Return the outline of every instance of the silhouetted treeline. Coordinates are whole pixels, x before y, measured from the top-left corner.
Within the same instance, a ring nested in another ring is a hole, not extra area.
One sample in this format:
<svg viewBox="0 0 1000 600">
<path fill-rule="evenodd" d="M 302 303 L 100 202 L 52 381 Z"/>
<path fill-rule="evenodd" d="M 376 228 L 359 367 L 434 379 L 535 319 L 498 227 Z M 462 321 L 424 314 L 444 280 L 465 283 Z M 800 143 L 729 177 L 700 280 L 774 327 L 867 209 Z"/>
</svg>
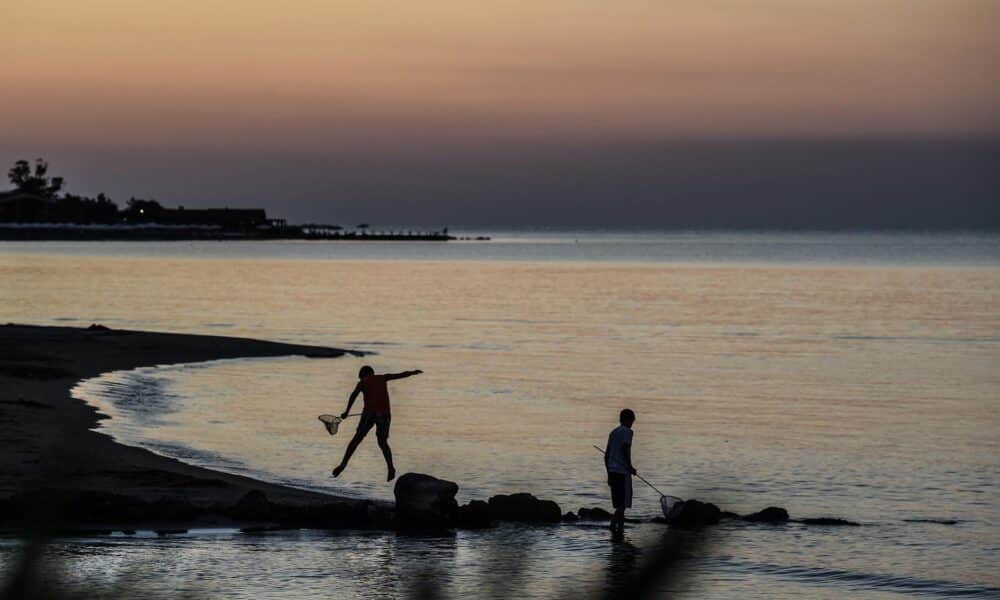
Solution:
<svg viewBox="0 0 1000 600">
<path fill-rule="evenodd" d="M 103 193 L 93 198 L 60 193 L 66 181 L 61 177 L 48 177 L 48 162 L 38 158 L 33 167 L 27 160 L 18 160 L 8 172 L 8 178 L 15 189 L 0 193 L 0 240 L 174 240 L 215 239 L 267 239 L 443 241 L 452 239 L 447 230 L 426 232 L 402 231 L 368 232 L 369 224 L 358 225 L 355 231 L 343 231 L 341 226 L 324 224 L 290 225 L 282 218 L 269 218 L 263 209 L 227 208 L 187 209 L 183 206 L 168 209 L 153 199 L 130 198 L 123 209 Z"/>
<path fill-rule="evenodd" d="M 71 194 L 59 195 L 65 184 L 64 177 L 48 177 L 49 164 L 43 158 L 37 158 L 33 166 L 26 160 L 18 160 L 8 171 L 8 179 L 14 186 L 14 190 L 0 193 L 0 222 L 102 223 L 112 224 L 121 221 L 118 206 L 103 193 L 94 198 Z"/>
<path fill-rule="evenodd" d="M 227 230 L 242 230 L 251 229 L 268 223 L 265 211 L 258 209 L 223 209 L 185 210 L 183 206 L 173 209 L 165 208 L 155 200 L 131 197 L 123 210 L 114 201 L 102 193 L 93 198 L 69 194 L 59 195 L 66 181 L 61 177 L 48 177 L 48 162 L 40 158 L 32 165 L 26 160 L 18 160 L 8 172 L 8 179 L 16 188 L 7 192 L 0 192 L 0 223 L 119 224 L 150 224 L 212 226 Z"/>
</svg>

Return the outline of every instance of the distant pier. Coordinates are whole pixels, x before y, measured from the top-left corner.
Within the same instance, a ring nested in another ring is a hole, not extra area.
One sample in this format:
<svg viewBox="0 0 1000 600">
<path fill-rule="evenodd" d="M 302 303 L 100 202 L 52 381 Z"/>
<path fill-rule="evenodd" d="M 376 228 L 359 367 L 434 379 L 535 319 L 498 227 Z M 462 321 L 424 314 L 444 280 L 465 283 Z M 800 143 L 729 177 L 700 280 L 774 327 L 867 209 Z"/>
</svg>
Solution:
<svg viewBox="0 0 1000 600">
<path fill-rule="evenodd" d="M 444 231 L 395 231 L 322 229 L 294 226 L 269 227 L 240 230 L 230 230 L 217 226 L 197 226 L 167 225 L 151 223 L 135 225 L 72 224 L 23 223 L 0 223 L 0 240 L 9 241 L 179 241 L 202 240 L 229 241 L 304 240 L 328 241 L 385 242 L 396 241 L 419 242 L 470 241 L 488 241 L 488 236 L 454 236 Z"/>
<path fill-rule="evenodd" d="M 283 218 L 269 218 L 264 209 L 228 208 L 191 209 L 180 206 L 173 208 L 164 207 L 154 200 L 130 199 L 126 208 L 122 209 L 102 194 L 94 198 L 19 190 L 0 192 L 0 240 L 30 241 L 63 240 L 111 241 L 118 240 L 153 241 L 220 240 L 317 240 L 340 241 L 414 241 L 489 240 L 487 236 L 459 237 L 450 235 L 447 227 L 432 231 L 387 227 L 376 228 L 366 222 L 349 228 L 331 224 L 289 224 Z"/>
</svg>

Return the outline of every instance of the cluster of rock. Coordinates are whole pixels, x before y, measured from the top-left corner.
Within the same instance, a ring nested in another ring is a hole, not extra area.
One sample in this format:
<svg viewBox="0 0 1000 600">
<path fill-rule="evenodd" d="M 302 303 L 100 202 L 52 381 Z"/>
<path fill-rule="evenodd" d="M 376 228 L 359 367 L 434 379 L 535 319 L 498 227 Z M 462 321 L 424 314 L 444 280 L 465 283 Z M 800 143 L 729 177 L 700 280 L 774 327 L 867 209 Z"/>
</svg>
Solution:
<svg viewBox="0 0 1000 600">
<path fill-rule="evenodd" d="M 259 490 L 249 491 L 235 503 L 205 506 L 194 503 L 180 496 L 149 501 L 133 496 L 95 491 L 43 490 L 16 495 L 0 502 L 0 528 L 35 529 L 46 531 L 99 531 L 111 527 L 130 533 L 134 526 L 172 533 L 184 530 L 174 525 L 199 524 L 203 525 L 238 524 L 254 524 L 253 529 L 285 527 L 296 527 L 330 529 L 353 528 L 387 528 L 391 526 L 392 511 L 390 507 L 369 501 L 344 501 L 308 504 L 288 504 L 272 502 Z"/>
<path fill-rule="evenodd" d="M 557 503 L 525 493 L 492 496 L 488 501 L 474 500 L 460 507 L 455 499 L 459 488 L 456 483 L 417 473 L 407 473 L 398 479 L 394 487 L 395 505 L 363 500 L 343 500 L 326 503 L 288 504 L 270 501 L 260 490 L 251 490 L 231 505 L 199 506 L 180 497 L 165 497 L 153 502 L 134 497 L 95 491 L 61 492 L 45 491 L 19 495 L 0 502 L 0 529 L 5 524 L 22 529 L 36 527 L 51 529 L 97 532 L 111 525 L 129 533 L 132 527 L 143 526 L 165 534 L 183 532 L 178 526 L 194 523 L 219 525 L 221 521 L 244 526 L 243 530 L 251 532 L 286 528 L 432 530 L 489 528 L 500 522 L 536 524 L 587 521 L 609 521 L 612 515 L 602 508 L 584 508 L 564 514 Z M 680 528 L 697 528 L 716 524 L 725 519 L 774 524 L 790 522 L 788 511 L 779 507 L 769 507 L 755 513 L 743 515 L 721 510 L 714 504 L 691 499 L 677 502 L 665 516 L 653 520 Z M 840 518 L 801 519 L 795 522 L 816 525 L 858 525 Z"/>
<path fill-rule="evenodd" d="M 502 521 L 529 523 L 556 523 L 562 521 L 562 514 L 558 505 L 554 501 L 541 500 L 530 494 L 525 493 L 492 496 L 488 502 L 476 500 L 460 507 L 455 499 L 458 489 L 457 484 L 427 475 L 414 473 L 407 473 L 398 479 L 394 489 L 395 501 L 395 526 L 400 529 L 429 529 L 458 527 L 467 529 L 488 528 L 495 522 Z"/>
<path fill-rule="evenodd" d="M 455 499 L 458 489 L 457 484 L 422 474 L 408 473 L 399 479 L 395 487 L 396 513 L 393 522 L 397 529 L 435 529 L 452 528 L 473 529 L 488 528 L 498 522 L 549 523 L 587 521 L 608 521 L 612 517 L 610 513 L 600 508 L 582 508 L 575 513 L 562 514 L 559 505 L 552 501 L 539 499 L 528 493 L 492 496 L 488 502 L 474 500 L 460 507 Z M 681 528 L 697 528 L 716 524 L 725 519 L 741 520 L 746 522 L 778 524 L 791 521 L 786 509 L 778 507 L 768 507 L 760 511 L 742 516 L 732 512 L 724 511 L 714 504 L 693 499 L 676 503 L 665 517 L 659 517 L 653 520 Z M 818 525 L 857 525 L 857 523 L 835 518 L 801 519 L 795 522 Z"/>
</svg>

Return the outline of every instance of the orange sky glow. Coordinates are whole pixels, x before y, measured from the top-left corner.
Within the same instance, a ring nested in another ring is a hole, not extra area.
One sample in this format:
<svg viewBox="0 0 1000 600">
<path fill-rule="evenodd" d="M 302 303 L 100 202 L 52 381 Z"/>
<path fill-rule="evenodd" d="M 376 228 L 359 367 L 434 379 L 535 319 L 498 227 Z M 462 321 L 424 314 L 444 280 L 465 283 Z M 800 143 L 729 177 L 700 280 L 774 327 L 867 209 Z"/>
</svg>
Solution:
<svg viewBox="0 0 1000 600">
<path fill-rule="evenodd" d="M 7 143 L 183 147 L 214 147 L 238 143 L 309 148 L 387 143 L 402 137 L 453 140 L 546 139 L 640 140 L 679 137 L 920 136 L 995 135 L 1000 121 L 1000 85 L 991 70 L 1000 54 L 1000 3 L 990 0 L 728 0 L 599 2 L 587 0 L 371 2 L 315 0 L 219 2 L 213 1 L 54 0 L 21 4 L 5 11 L 0 126 Z"/>
</svg>

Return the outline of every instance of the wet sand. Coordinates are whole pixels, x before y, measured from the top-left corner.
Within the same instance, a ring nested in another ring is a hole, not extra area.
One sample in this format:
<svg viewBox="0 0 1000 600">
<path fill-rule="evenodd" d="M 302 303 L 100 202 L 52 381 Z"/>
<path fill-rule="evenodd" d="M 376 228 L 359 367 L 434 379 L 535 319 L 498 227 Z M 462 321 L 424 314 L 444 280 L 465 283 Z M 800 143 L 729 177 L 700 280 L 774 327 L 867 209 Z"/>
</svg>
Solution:
<svg viewBox="0 0 1000 600">
<path fill-rule="evenodd" d="M 231 507 L 252 490 L 262 491 L 270 502 L 307 509 L 332 505 L 364 509 L 365 501 L 293 489 L 188 465 L 141 449 L 122 445 L 93 429 L 104 415 L 69 394 L 77 381 L 111 371 L 150 366 L 231 358 L 300 355 L 317 358 L 335 358 L 351 351 L 332 348 L 297 345 L 227 337 L 175 334 L 92 328 L 49 327 L 8 324 L 0 327 L 0 503 L 15 503 L 26 494 L 102 497 L 111 494 L 133 501 L 195 507 L 199 517 L 181 518 L 181 525 L 215 524 L 226 511 L 212 508 Z M 7 516 L 6 528 L 18 528 L 16 517 Z M 152 521 L 162 521 L 162 517 L 152 515 Z"/>
</svg>

